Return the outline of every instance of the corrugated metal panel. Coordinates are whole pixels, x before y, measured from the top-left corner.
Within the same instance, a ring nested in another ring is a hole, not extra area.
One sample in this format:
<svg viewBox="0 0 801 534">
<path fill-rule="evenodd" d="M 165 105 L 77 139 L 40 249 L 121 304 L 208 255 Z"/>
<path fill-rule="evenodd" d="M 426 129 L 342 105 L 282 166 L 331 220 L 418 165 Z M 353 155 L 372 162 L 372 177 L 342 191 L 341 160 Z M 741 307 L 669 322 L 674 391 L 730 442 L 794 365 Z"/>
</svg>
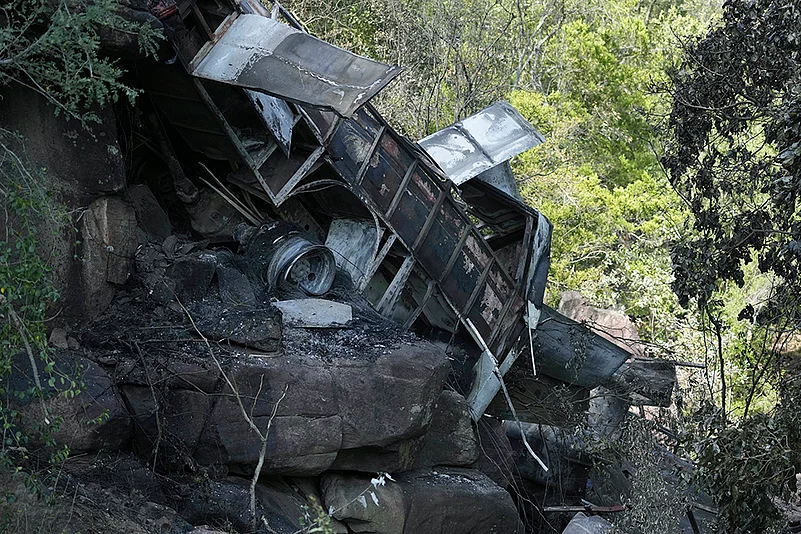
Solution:
<svg viewBox="0 0 801 534">
<path fill-rule="evenodd" d="M 347 117 L 371 98 L 400 72 L 399 68 L 353 54 L 267 17 L 242 14 L 233 21 L 216 43 L 210 43 L 192 62 L 192 75 L 263 92 L 291 101 L 329 109 Z"/>
<path fill-rule="evenodd" d="M 419 141 L 420 146 L 428 153 L 452 181 L 458 185 L 482 173 L 543 142 L 544 138 L 534 127 L 525 120 L 515 108 L 505 101 L 500 101 L 477 113 Z"/>
</svg>

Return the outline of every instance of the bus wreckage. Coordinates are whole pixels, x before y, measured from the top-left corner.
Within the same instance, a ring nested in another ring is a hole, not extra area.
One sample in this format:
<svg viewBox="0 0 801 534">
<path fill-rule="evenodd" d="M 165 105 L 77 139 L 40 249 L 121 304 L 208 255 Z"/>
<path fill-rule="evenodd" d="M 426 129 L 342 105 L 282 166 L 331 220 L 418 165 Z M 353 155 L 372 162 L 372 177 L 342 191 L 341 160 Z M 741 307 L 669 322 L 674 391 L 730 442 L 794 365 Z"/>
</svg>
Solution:
<svg viewBox="0 0 801 534">
<path fill-rule="evenodd" d="M 504 100 L 415 143 L 396 132 L 368 102 L 400 72 L 399 68 L 358 56 L 312 37 L 278 2 L 270 10 L 256 0 L 236 2 L 183 0 L 159 15 L 176 51 L 175 59 L 136 67 L 137 82 L 155 107 L 149 122 L 178 194 L 192 218 L 193 229 L 212 240 L 237 239 L 244 244 L 270 238 L 270 254 L 252 253 L 252 262 L 262 262 L 267 284 L 292 284 L 310 296 L 322 296 L 330 289 L 337 269 L 348 272 L 355 288 L 382 315 L 418 332 L 466 333 L 473 347 L 468 402 L 473 421 L 486 413 L 525 422 L 564 423 L 552 398 L 558 384 L 569 403 L 586 411 L 590 390 L 601 385 L 639 405 L 668 406 L 675 378 L 675 367 L 669 361 L 637 358 L 628 349 L 543 305 L 549 260 L 552 225 L 541 213 L 523 203 L 510 167 L 510 159 L 544 141 L 543 136 Z M 201 165 L 206 198 L 185 174 Z M 277 238 L 271 233 L 279 220 L 294 225 Z M 220 164 L 216 166 L 186 160 L 194 155 Z"/>
</svg>

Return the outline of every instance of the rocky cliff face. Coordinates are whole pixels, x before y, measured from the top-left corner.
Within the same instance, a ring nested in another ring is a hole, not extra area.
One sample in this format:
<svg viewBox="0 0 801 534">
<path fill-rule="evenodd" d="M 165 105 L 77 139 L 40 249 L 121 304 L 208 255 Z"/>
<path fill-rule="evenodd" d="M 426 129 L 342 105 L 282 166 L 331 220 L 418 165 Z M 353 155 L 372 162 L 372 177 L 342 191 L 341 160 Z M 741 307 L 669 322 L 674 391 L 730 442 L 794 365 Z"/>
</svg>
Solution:
<svg viewBox="0 0 801 534">
<path fill-rule="evenodd" d="M 145 185 L 128 183 L 111 113 L 95 138 L 50 116 L 52 112 L 32 95 L 16 89 L 3 96 L 2 120 L 27 136 L 27 149 L 48 172 L 61 203 L 82 209 L 74 221 L 77 239 L 65 232 L 60 245 L 65 251 L 54 269 L 64 298 L 51 337 L 58 373 L 81 377 L 84 392 L 69 401 L 59 394 L 58 382 L 47 391 L 49 411 L 65 418 L 56 439 L 69 445 L 76 461 L 66 462 L 64 479 L 85 504 L 102 492 L 120 509 L 109 510 L 118 528 L 130 532 L 211 532 L 212 526 L 243 532 L 301 532 L 315 522 L 313 503 L 319 503 L 334 532 L 523 532 L 512 497 L 493 474 L 482 474 L 478 439 L 463 396 L 445 386 L 451 366 L 444 346 L 420 339 L 375 313 L 341 276 L 326 298 L 347 307 L 351 317 L 346 322 L 312 327 L 284 319 L 267 287 L 253 283 L 231 259 L 232 254 L 189 233 L 178 233 L 158 196 Z M 21 354 L 14 364 L 12 389 L 23 391 L 33 384 L 28 362 Z M 249 513 L 250 483 L 257 468 L 256 515 Z M 21 410 L 39 410 L 36 402 L 20 406 Z"/>
<path fill-rule="evenodd" d="M 49 411 L 65 417 L 56 439 L 69 445 L 73 454 L 85 455 L 75 469 L 69 461 L 66 470 L 77 492 L 84 493 L 100 484 L 108 491 L 143 493 L 143 506 L 160 509 L 171 530 L 143 530 L 153 532 L 187 532 L 191 525 L 225 525 L 240 532 L 251 531 L 255 520 L 263 532 L 302 532 L 301 519 L 308 516 L 313 497 L 331 514 L 335 532 L 514 532 L 521 526 L 510 494 L 480 470 L 471 468 L 479 457 L 477 438 L 463 397 L 445 387 L 450 365 L 443 347 L 415 337 L 353 302 L 354 316 L 344 328 L 310 328 L 285 326 L 279 311 L 267 302 L 246 309 L 258 311 L 259 327 L 237 331 L 236 341 L 219 337 L 206 338 L 196 326 L 238 309 L 213 302 L 220 290 L 218 279 L 197 299 L 163 298 L 145 284 L 138 268 L 119 289 L 108 309 L 86 324 L 76 324 L 53 331 L 57 371 L 82 377 L 84 392 L 69 401 L 58 395 L 58 384 L 48 394 Z M 13 388 L 23 391 L 33 384 L 26 358 L 16 362 Z M 260 472 L 255 519 L 249 511 L 250 481 L 257 468 Z M 149 483 L 116 480 L 132 471 L 147 473 Z M 86 466 L 93 461 L 107 466 L 102 478 Z M 168 260 L 159 253 L 157 261 L 171 263 L 193 260 L 183 256 Z M 393 473 L 378 485 L 371 482 L 381 473 Z M 137 509 L 128 520 L 144 520 Z M 112 467 L 122 456 L 125 468 Z M 22 409 L 38 410 L 33 402 Z"/>
</svg>

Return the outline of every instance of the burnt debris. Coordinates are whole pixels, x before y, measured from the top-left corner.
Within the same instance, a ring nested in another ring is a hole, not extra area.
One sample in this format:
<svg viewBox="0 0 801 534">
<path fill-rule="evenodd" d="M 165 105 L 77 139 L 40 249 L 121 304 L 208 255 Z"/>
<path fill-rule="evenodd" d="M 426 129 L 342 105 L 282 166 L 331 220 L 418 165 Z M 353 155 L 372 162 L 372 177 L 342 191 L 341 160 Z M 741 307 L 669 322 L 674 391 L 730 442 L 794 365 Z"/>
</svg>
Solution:
<svg viewBox="0 0 801 534">
<path fill-rule="evenodd" d="M 472 344 L 468 377 L 462 377 L 474 421 L 489 408 L 531 422 L 541 421 L 542 411 L 519 400 L 543 388 L 538 371 L 585 391 L 604 384 L 633 397 L 640 403 L 664 405 L 671 396 L 673 367 L 627 363 L 632 353 L 542 305 L 549 264 L 551 225 L 543 215 L 522 201 L 508 160 L 545 140 L 510 104 L 501 101 L 416 143 L 398 134 L 367 101 L 400 73 L 398 68 L 352 54 L 313 37 L 277 2 L 271 11 L 255 0 L 232 2 L 181 1 L 166 22 L 176 55 L 158 63 L 140 61 L 136 68 L 137 82 L 153 105 L 147 122 L 149 133 L 170 173 L 174 192 L 195 231 L 211 242 L 240 242 L 236 264 L 253 284 L 318 297 L 330 290 L 338 269 L 349 277 L 354 289 L 380 314 L 411 330 L 433 336 L 461 336 Z M 515 387 L 501 395 L 503 376 L 514 367 Z M 574 346 L 584 346 L 583 358 L 575 358 Z M 659 386 L 650 387 L 655 372 Z M 644 380 L 637 370 L 648 368 Z"/>
</svg>

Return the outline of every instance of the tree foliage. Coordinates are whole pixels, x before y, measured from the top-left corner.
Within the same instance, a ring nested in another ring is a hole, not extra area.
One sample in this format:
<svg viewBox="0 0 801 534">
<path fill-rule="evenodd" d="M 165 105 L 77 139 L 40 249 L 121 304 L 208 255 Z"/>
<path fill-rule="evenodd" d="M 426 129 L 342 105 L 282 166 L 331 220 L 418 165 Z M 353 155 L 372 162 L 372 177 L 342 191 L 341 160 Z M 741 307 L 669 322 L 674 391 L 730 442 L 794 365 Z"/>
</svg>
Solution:
<svg viewBox="0 0 801 534">
<path fill-rule="evenodd" d="M 678 327 L 684 315 L 671 291 L 669 243 L 678 236 L 678 229 L 685 214 L 681 201 L 670 188 L 655 155 L 660 144 L 659 131 L 653 126 L 670 107 L 669 95 L 654 90 L 664 79 L 664 72 L 678 57 L 674 49 L 678 36 L 701 32 L 710 10 L 688 15 L 689 5 L 642 5 L 634 1 L 591 2 L 579 17 L 564 22 L 544 51 L 538 91 L 518 90 L 510 96 L 512 103 L 546 135 L 547 142 L 517 159 L 515 169 L 528 202 L 544 212 L 555 225 L 550 279 L 554 304 L 560 290 L 579 289 L 597 306 L 621 308 L 637 321 L 641 334 L 648 340 L 670 343 L 676 350 L 686 351 L 688 341 Z"/>
<path fill-rule="evenodd" d="M 793 499 L 797 489 L 795 475 L 801 467 L 801 421 L 797 406 L 801 398 L 797 379 L 791 387 L 785 388 L 779 401 L 771 410 L 733 423 L 724 419 L 719 407 L 709 404 L 695 413 L 688 425 L 693 436 L 688 452 L 696 459 L 697 469 L 694 479 L 696 486 L 708 488 L 718 503 L 720 519 L 726 531 L 736 534 L 769 532 L 784 525 L 784 521 L 776 505 L 776 499 Z"/>
<path fill-rule="evenodd" d="M 796 2 L 765 0 L 731 0 L 726 4 L 721 24 L 687 49 L 682 65 L 671 72 L 675 102 L 670 118 L 671 143 L 663 161 L 669 172 L 671 182 L 686 201 L 693 215 L 693 233 L 688 241 L 674 250 L 675 290 L 684 303 L 695 297 L 703 304 L 713 298 L 721 280 L 729 280 L 743 286 L 745 265 L 756 259 L 760 271 L 777 275 L 782 281 L 781 295 L 790 298 L 781 306 L 785 312 L 797 308 L 799 261 L 801 257 L 801 223 L 796 204 L 801 182 L 801 79 L 798 72 L 801 55 L 801 10 Z"/>
<path fill-rule="evenodd" d="M 85 123 L 98 121 L 91 109 L 93 105 L 103 105 L 116 100 L 121 94 L 132 100 L 137 92 L 120 81 L 121 71 L 115 61 L 102 53 L 100 34 L 101 28 L 138 35 L 140 46 L 144 52 L 154 53 L 158 33 L 146 24 L 137 25 L 116 13 L 116 0 L 6 0 L 0 6 L 0 85 L 16 82 L 41 93 L 55 106 L 56 113 L 62 112 Z"/>
<path fill-rule="evenodd" d="M 376 103 L 385 117 L 396 127 L 411 137 L 418 139 L 483 108 L 515 88 L 530 84 L 539 72 L 538 66 L 545 46 L 561 23 L 566 10 L 576 9 L 571 0 L 548 0 L 536 3 L 525 0 L 412 0 L 406 3 L 387 0 L 291 0 L 287 5 L 302 18 L 312 33 L 354 51 L 404 67 L 402 75 L 379 94 Z"/>
<path fill-rule="evenodd" d="M 705 429 L 696 435 L 694 451 L 700 464 L 699 479 L 708 484 L 720 504 L 728 532 L 763 532 L 778 519 L 773 499 L 787 495 L 798 471 L 801 447 L 797 417 L 798 390 L 780 354 L 797 327 L 799 316 L 799 259 L 801 255 L 801 224 L 796 201 L 801 183 L 801 110 L 799 64 L 801 57 L 801 12 L 796 1 L 784 0 L 727 0 L 722 18 L 704 37 L 687 43 L 681 63 L 669 73 L 674 103 L 669 119 L 670 135 L 663 162 L 672 183 L 687 205 L 693 219 L 673 251 L 674 289 L 683 305 L 697 303 L 715 341 L 719 386 L 709 385 L 712 399 L 719 393 L 719 408 L 711 409 Z M 732 411 L 742 419 L 730 420 Z"/>
</svg>

